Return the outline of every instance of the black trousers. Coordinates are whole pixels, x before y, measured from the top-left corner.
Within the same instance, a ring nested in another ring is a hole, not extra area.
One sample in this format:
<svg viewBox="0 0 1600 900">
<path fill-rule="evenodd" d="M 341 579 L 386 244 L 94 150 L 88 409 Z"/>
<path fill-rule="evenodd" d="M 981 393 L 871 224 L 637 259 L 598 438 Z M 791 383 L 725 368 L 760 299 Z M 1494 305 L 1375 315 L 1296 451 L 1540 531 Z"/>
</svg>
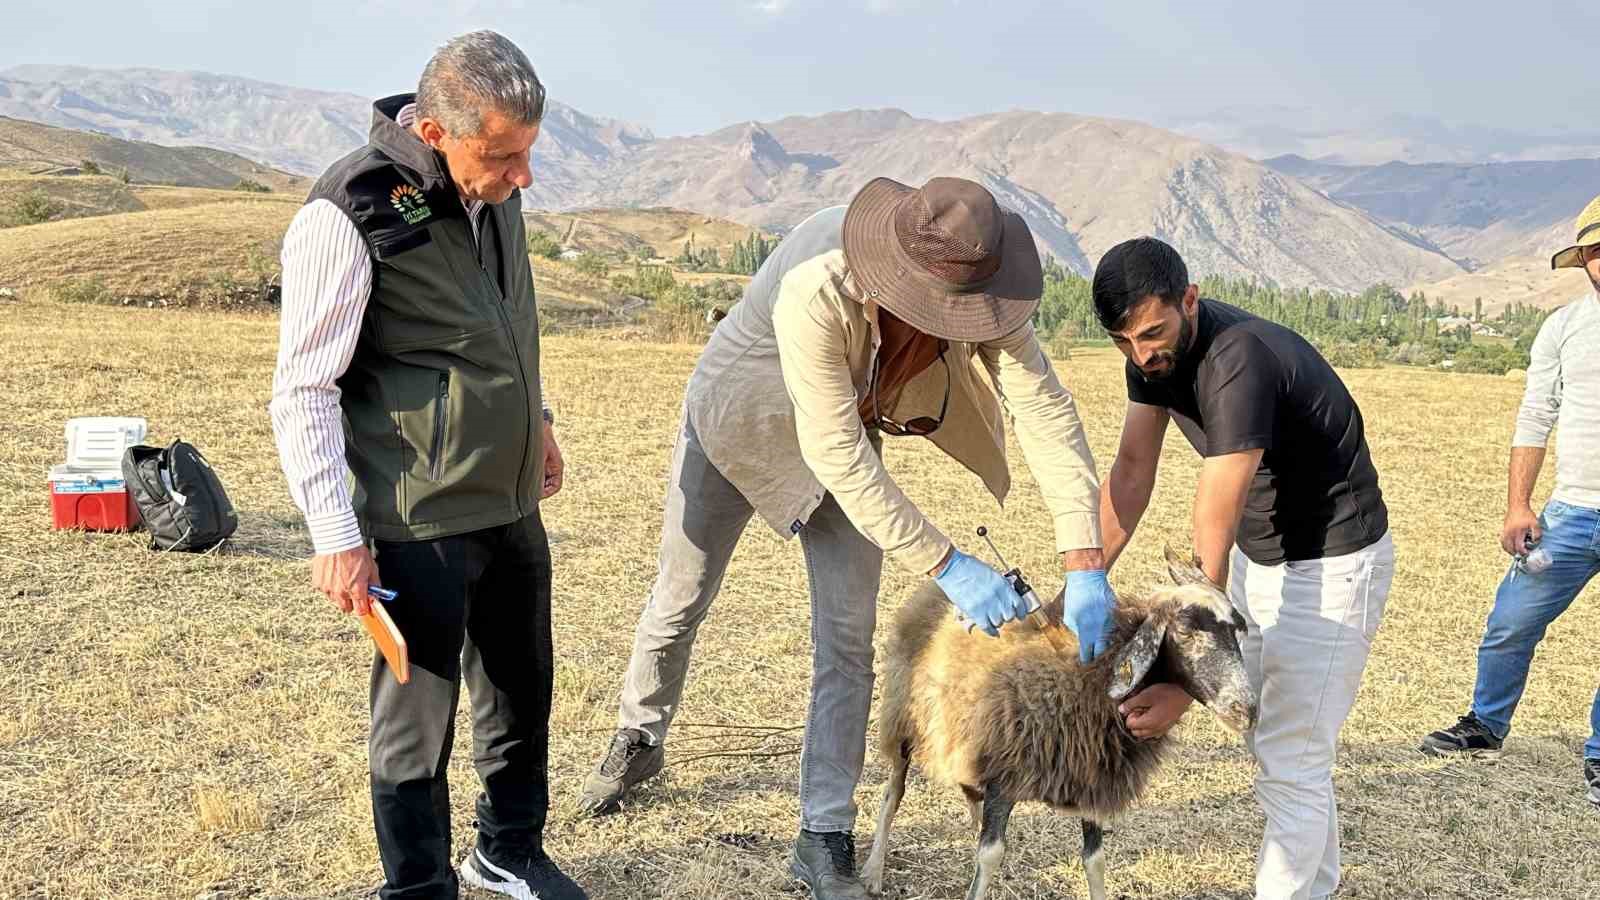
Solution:
<svg viewBox="0 0 1600 900">
<path fill-rule="evenodd" d="M 539 854 L 548 804 L 547 757 L 553 674 L 550 604 L 551 566 L 548 539 L 537 511 L 516 523 L 422 543 L 376 541 L 376 561 L 383 585 L 399 593 L 386 607 L 408 644 L 411 674 L 408 684 L 398 685 L 381 654 L 376 654 L 371 680 L 370 776 L 376 833 L 386 879 L 382 898 L 457 898 L 458 887 L 451 857 L 449 792 L 446 777 L 461 683 L 465 680 L 472 706 L 474 763 L 483 788 L 476 805 L 478 845 L 491 859 L 508 860 Z"/>
</svg>

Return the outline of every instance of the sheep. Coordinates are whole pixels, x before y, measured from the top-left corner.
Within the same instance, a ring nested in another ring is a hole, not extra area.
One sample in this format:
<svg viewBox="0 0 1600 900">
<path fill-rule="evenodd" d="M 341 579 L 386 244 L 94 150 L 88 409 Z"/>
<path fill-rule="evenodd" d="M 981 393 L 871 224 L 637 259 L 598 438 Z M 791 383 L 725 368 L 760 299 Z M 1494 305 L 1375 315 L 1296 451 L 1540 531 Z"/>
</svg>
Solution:
<svg viewBox="0 0 1600 900">
<path fill-rule="evenodd" d="M 863 880 L 871 893 L 881 893 L 890 826 L 904 792 L 908 770 L 913 762 L 928 779 L 958 785 L 966 796 L 974 830 L 980 830 L 976 872 L 966 898 L 982 900 L 1004 858 L 1004 831 L 1015 803 L 1035 800 L 1081 817 L 1084 862 L 1092 900 L 1105 900 L 1101 822 L 1131 806 L 1141 795 L 1169 747 L 1166 736 L 1140 742 L 1127 731 L 1117 705 L 1143 683 L 1176 682 L 1211 709 L 1227 727 L 1241 733 L 1253 727 L 1258 703 L 1247 677 L 1239 643 L 1245 622 L 1194 562 L 1183 560 L 1167 549 L 1167 563 L 1175 586 L 1160 587 L 1144 598 L 1119 598 L 1111 648 L 1090 664 L 1081 664 L 1071 634 L 1062 630 L 1064 649 L 1057 651 L 1041 629 L 1024 620 L 1006 625 L 999 639 L 969 632 L 951 615 L 949 601 L 933 582 L 925 585 L 901 607 L 887 643 L 879 726 L 879 751 L 890 771 Z M 1052 622 L 1059 622 L 1061 596 L 1045 607 Z"/>
</svg>

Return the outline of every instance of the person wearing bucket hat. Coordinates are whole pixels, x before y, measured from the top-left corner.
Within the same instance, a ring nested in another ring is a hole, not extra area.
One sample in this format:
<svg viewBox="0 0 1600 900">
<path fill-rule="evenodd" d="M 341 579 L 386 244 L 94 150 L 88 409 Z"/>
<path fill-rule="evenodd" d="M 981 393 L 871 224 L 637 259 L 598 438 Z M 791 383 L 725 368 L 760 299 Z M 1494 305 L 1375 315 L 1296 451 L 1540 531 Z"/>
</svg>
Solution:
<svg viewBox="0 0 1600 900">
<path fill-rule="evenodd" d="M 1516 418 L 1509 468 L 1508 506 L 1499 543 L 1513 559 L 1497 591 L 1478 649 L 1475 685 L 1468 711 L 1454 724 L 1424 736 L 1419 750 L 1435 757 L 1499 758 L 1527 680 L 1534 652 L 1552 622 L 1567 610 L 1600 568 L 1600 553 L 1593 547 L 1593 536 L 1600 527 L 1600 280 L 1600 197 L 1594 198 L 1576 219 L 1574 244 L 1553 256 L 1552 268 L 1584 268 L 1594 289 L 1552 313 L 1542 324 L 1532 346 L 1523 401 Z M 1600 695 L 1598 691 L 1590 711 L 1590 736 L 1584 747 L 1581 774 L 1588 801 L 1600 808 Z M 1531 506 L 1532 491 L 1544 462 L 1549 434 L 1560 428 L 1555 487 L 1540 515 Z"/>
<path fill-rule="evenodd" d="M 1084 660 L 1104 649 L 1114 600 L 1099 550 L 1098 479 L 1074 401 L 1053 370 L 1030 323 L 1044 288 L 1040 261 L 1027 223 L 974 181 L 936 177 L 917 189 L 882 177 L 863 187 L 848 205 L 817 211 L 784 238 L 712 335 L 687 386 L 669 478 L 657 576 L 637 627 L 634 648 L 622 687 L 618 729 L 580 794 L 579 807 L 594 814 L 614 811 L 632 788 L 662 769 L 664 740 L 682 694 L 692 646 L 746 523 L 757 515 L 782 538 L 799 537 L 807 566 L 812 613 L 813 675 L 800 767 L 801 829 L 790 868 L 821 899 L 865 897 L 854 860 L 855 789 L 861 773 L 873 680 L 873 636 L 882 559 L 886 554 L 912 573 L 933 575 L 960 612 L 989 634 L 1028 611 L 998 571 L 957 549 L 890 477 L 880 456 L 884 436 L 922 436 L 976 475 L 998 501 L 1010 488 L 1001 403 L 1012 412 L 1018 440 L 1050 511 L 1065 577 L 1063 618 L 1076 634 Z"/>
</svg>

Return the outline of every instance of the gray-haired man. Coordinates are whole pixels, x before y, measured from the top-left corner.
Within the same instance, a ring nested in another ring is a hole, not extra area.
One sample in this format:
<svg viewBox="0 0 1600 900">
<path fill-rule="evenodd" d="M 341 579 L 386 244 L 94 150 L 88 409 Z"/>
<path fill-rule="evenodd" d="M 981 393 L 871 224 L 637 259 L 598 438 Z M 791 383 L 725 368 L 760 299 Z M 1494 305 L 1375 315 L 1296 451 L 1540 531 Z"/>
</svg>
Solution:
<svg viewBox="0 0 1600 900">
<path fill-rule="evenodd" d="M 385 874 L 384 898 L 455 898 L 461 881 L 524 900 L 572 900 L 586 895 L 545 856 L 541 841 L 548 803 L 546 768 L 553 665 L 550 626 L 550 555 L 538 505 L 561 487 L 562 462 L 540 394 L 538 324 L 518 191 L 532 183 L 528 157 L 544 112 L 545 92 L 523 52 L 497 33 L 477 32 L 452 39 L 428 62 L 416 93 L 377 101 L 368 145 L 333 164 L 316 184 L 283 241 L 284 302 L 271 413 L 283 468 L 313 537 L 313 583 L 346 612 L 368 612 L 367 589 L 380 581 L 399 595 L 385 606 L 409 644 L 411 676 L 402 686 L 379 655 L 371 673 L 370 773 L 375 825 Z M 455 873 L 451 867 L 447 768 L 462 677 L 472 696 L 475 764 L 484 789 L 477 802 L 477 844 Z M 356 475 L 356 503 L 345 488 L 345 464 Z"/>
</svg>

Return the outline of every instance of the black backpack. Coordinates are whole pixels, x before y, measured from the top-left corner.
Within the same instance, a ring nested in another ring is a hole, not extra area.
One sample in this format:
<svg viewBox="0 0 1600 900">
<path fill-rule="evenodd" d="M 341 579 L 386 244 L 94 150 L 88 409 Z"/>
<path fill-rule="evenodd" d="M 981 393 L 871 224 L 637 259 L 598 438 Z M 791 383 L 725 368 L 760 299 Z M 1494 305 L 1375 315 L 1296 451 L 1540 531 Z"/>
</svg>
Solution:
<svg viewBox="0 0 1600 900">
<path fill-rule="evenodd" d="M 212 467 L 193 445 L 181 440 L 176 440 L 166 448 L 138 445 L 127 448 L 122 459 L 123 476 L 151 536 L 151 548 L 196 552 L 210 549 L 234 533 L 238 525 L 236 513 Z"/>
</svg>

